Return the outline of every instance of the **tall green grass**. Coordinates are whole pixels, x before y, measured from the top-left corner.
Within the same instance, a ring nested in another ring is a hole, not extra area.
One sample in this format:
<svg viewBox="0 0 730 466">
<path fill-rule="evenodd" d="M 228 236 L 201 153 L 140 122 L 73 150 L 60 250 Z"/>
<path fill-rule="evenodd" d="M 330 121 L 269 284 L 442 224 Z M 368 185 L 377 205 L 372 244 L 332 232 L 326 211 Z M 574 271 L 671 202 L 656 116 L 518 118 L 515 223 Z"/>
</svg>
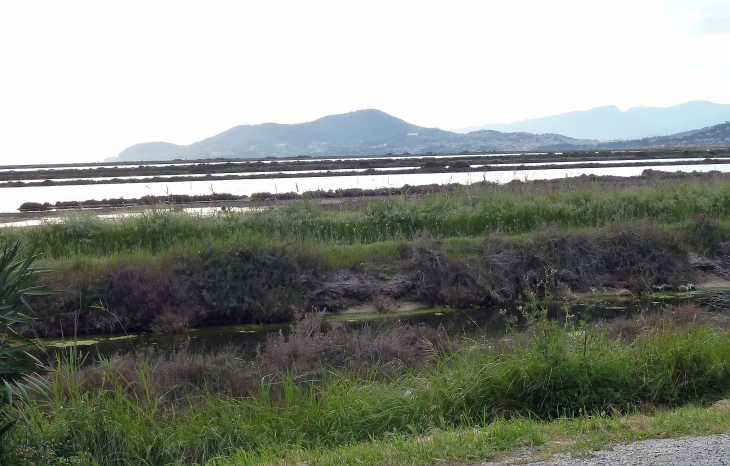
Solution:
<svg viewBox="0 0 730 466">
<path fill-rule="evenodd" d="M 512 236 L 551 228 L 559 229 L 590 228 L 642 221 L 670 224 L 687 223 L 700 214 L 711 220 L 726 220 L 730 214 L 730 183 L 668 183 L 653 187 L 593 190 L 584 186 L 578 189 L 559 189 L 512 191 L 498 189 L 489 185 L 466 186 L 451 193 L 427 195 L 419 199 L 404 200 L 400 197 L 337 211 L 327 209 L 314 202 L 302 201 L 272 210 L 224 214 L 206 217 L 161 209 L 151 210 L 138 217 L 104 219 L 83 215 L 70 217 L 62 223 L 49 223 L 33 228 L 2 229 L 0 240 L 7 242 L 19 239 L 32 243 L 48 258 L 61 258 L 81 255 L 102 256 L 140 252 L 155 254 L 179 248 L 199 248 L 203 244 L 241 244 L 250 245 L 284 243 L 336 245 L 369 244 L 390 241 L 407 241 L 424 232 L 442 238 L 477 236 L 498 231 Z"/>
<path fill-rule="evenodd" d="M 521 462 L 536 462 L 549 459 L 555 454 L 571 452 L 574 458 L 590 456 L 591 452 L 609 447 L 613 444 L 646 439 L 726 433 L 730 428 L 730 410 L 690 406 L 645 414 L 595 416 L 589 413 L 575 418 L 563 418 L 546 422 L 524 418 L 500 419 L 485 426 L 474 426 L 432 430 L 423 435 L 396 433 L 381 439 L 355 443 L 335 448 L 291 449 L 282 454 L 274 452 L 248 452 L 240 449 L 233 455 L 223 455 L 209 462 L 209 466 L 238 466 L 260 464 L 268 465 L 281 463 L 284 456 L 287 464 L 314 464 L 322 466 L 359 465 L 365 464 L 375 466 L 456 464 L 477 463 L 518 457 Z"/>
<path fill-rule="evenodd" d="M 155 395 L 145 384 L 154 368 L 140 359 L 137 370 L 141 386 L 132 392 L 112 382 L 119 378 L 107 373 L 109 383 L 102 389 L 87 392 L 82 385 L 64 386 L 57 381 L 51 381 L 57 391 L 51 403 L 23 409 L 23 415 L 30 421 L 13 432 L 12 445 L 32 445 L 49 438 L 72 442 L 65 453 L 86 452 L 99 464 L 196 464 L 218 456 L 233 454 L 276 457 L 291 449 L 328 449 L 400 435 L 422 434 L 434 428 L 447 429 L 484 426 L 497 419 L 516 417 L 547 419 L 631 411 L 640 406 L 679 406 L 687 403 L 715 401 L 730 393 L 730 340 L 727 331 L 696 325 L 687 327 L 666 323 L 629 344 L 609 339 L 604 332 L 543 322 L 527 335 L 490 345 L 476 343 L 454 354 L 446 355 L 437 366 L 389 382 L 359 377 L 333 370 L 317 381 L 296 373 L 274 378 L 263 375 L 258 392 L 247 398 L 227 398 L 207 391 L 172 402 Z"/>
</svg>

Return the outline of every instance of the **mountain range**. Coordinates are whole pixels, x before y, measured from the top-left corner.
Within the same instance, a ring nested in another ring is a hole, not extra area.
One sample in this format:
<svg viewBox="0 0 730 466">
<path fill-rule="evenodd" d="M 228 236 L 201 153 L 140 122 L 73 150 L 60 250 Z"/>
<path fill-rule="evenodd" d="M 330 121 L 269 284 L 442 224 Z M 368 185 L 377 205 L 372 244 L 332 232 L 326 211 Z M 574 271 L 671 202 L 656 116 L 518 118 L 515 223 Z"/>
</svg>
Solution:
<svg viewBox="0 0 730 466">
<path fill-rule="evenodd" d="M 579 139 L 612 140 L 638 139 L 648 137 L 669 135 L 689 131 L 722 123 L 730 120 L 730 105 L 701 101 L 693 101 L 670 107 L 634 107 L 622 112 L 617 106 L 604 106 L 585 111 L 577 111 L 541 118 L 529 119 L 507 124 L 492 124 L 476 127 L 455 129 L 454 132 L 465 133 L 484 129 L 506 132 L 555 133 Z"/>
<path fill-rule="evenodd" d="M 730 146 L 730 124 L 723 124 L 701 129 L 692 128 L 671 135 L 609 141 L 602 141 L 597 138 L 580 138 L 567 136 L 553 132 L 511 132 L 482 129 L 463 134 L 439 129 L 416 126 L 378 110 L 371 109 L 324 117 L 311 122 L 296 124 L 282 124 L 272 123 L 238 126 L 186 147 L 165 142 L 152 142 L 133 145 L 107 161 L 156 161 L 182 159 L 292 157 L 303 155 L 318 156 L 371 155 L 476 152 L 531 151 L 601 148 L 639 148 L 680 146 Z M 632 115 L 642 115 L 643 119 L 656 121 L 665 127 L 683 128 L 687 121 L 706 122 L 724 118 L 725 105 L 692 102 L 667 109 L 640 107 L 631 110 Z M 587 112 L 576 112 L 542 119 L 563 122 L 574 121 L 576 125 L 588 128 L 596 115 L 615 114 L 611 107 L 604 107 Z M 701 108 L 710 109 L 703 113 Z"/>
<path fill-rule="evenodd" d="M 515 134 L 484 130 L 463 135 L 439 129 L 416 126 L 378 110 L 371 109 L 324 117 L 311 122 L 296 124 L 281 124 L 273 123 L 237 126 L 214 136 L 187 146 L 180 146 L 164 142 L 143 143 L 134 145 L 121 152 L 118 156 L 107 161 L 134 161 L 145 160 L 154 161 L 179 159 L 291 157 L 301 155 L 329 156 L 348 155 L 375 155 L 411 153 L 436 153 L 468 151 L 508 151 L 530 150 L 553 145 L 591 143 L 553 134 Z"/>
</svg>

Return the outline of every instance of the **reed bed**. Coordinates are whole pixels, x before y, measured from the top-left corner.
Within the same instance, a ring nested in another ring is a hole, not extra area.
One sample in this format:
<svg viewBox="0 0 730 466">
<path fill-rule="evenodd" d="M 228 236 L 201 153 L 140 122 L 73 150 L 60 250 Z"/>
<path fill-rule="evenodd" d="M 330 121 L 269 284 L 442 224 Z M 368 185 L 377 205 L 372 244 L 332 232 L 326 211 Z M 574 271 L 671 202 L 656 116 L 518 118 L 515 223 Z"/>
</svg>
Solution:
<svg viewBox="0 0 730 466">
<path fill-rule="evenodd" d="M 313 201 L 300 201 L 274 209 L 240 213 L 226 213 L 206 217 L 163 209 L 152 209 L 137 217 L 103 219 L 85 215 L 72 216 L 60 223 L 48 223 L 37 227 L 2 230 L 0 241 L 9 242 L 20 239 L 32 244 L 49 260 L 81 256 L 99 257 L 142 252 L 155 255 L 176 249 L 198 249 L 204 244 L 224 245 L 239 244 L 255 246 L 278 244 L 326 245 L 360 245 L 397 241 L 408 241 L 425 232 L 437 238 L 475 237 L 498 231 L 506 235 L 528 234 L 536 231 L 595 228 L 641 221 L 667 225 L 685 224 L 700 216 L 715 221 L 724 221 L 730 215 L 730 183 L 725 181 L 675 180 L 643 180 L 638 187 L 619 186 L 606 182 L 566 181 L 562 184 L 512 183 L 509 187 L 480 183 L 459 188 L 451 192 L 425 193 L 417 198 L 393 197 L 383 201 L 349 204 L 345 199 L 340 210 L 329 209 Z"/>
</svg>

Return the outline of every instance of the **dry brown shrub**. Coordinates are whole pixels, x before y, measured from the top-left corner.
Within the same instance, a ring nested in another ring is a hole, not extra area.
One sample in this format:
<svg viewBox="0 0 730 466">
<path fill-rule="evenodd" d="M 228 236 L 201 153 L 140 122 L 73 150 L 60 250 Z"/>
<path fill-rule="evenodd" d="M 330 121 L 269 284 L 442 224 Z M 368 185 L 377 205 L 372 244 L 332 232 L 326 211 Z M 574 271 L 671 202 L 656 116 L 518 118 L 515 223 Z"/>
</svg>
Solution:
<svg viewBox="0 0 730 466">
<path fill-rule="evenodd" d="M 703 324 L 708 322 L 712 319 L 710 313 L 705 309 L 692 304 L 683 304 L 685 305 L 678 306 L 671 309 L 671 318 L 675 323 L 684 325 L 691 324 Z"/>
<path fill-rule="evenodd" d="M 622 340 L 626 342 L 630 342 L 636 339 L 640 332 L 640 323 L 637 319 L 617 318 L 609 324 L 607 333 L 609 338 L 615 340 Z"/>
<path fill-rule="evenodd" d="M 397 310 L 397 304 L 394 299 L 388 296 L 383 295 L 379 295 L 374 299 L 372 303 L 377 313 L 388 313 L 393 312 Z"/>
<path fill-rule="evenodd" d="M 77 368 L 63 363 L 53 375 L 57 380 L 62 394 L 71 394 L 70 386 L 79 385 L 83 391 L 109 390 L 111 392 L 119 391 L 141 397 L 149 395 L 169 401 L 183 397 L 191 393 L 207 391 L 228 396 L 246 396 L 257 386 L 258 381 L 257 372 L 253 364 L 240 359 L 234 351 L 225 351 L 218 354 L 190 354 L 184 351 L 165 355 L 149 351 L 142 354 L 127 354 L 113 356 L 107 360 Z M 145 369 L 150 369 L 146 376 Z M 147 375 L 149 380 L 143 380 Z"/>
<path fill-rule="evenodd" d="M 514 246 L 502 240 L 500 234 L 492 234 L 484 243 L 481 257 L 470 260 L 448 260 L 440 249 L 439 243 L 430 236 L 423 234 L 411 250 L 409 266 L 415 273 L 415 297 L 433 304 L 445 304 L 462 307 L 503 303 L 515 297 L 524 264 Z"/>
<path fill-rule="evenodd" d="M 707 323 L 710 319 L 709 313 L 704 309 L 691 304 L 685 304 L 664 311 L 660 313 L 643 314 L 635 317 L 615 319 L 608 324 L 607 333 L 608 337 L 615 340 L 620 339 L 624 341 L 629 342 L 644 336 L 653 329 L 663 328 L 668 325 L 687 326 Z"/>
<path fill-rule="evenodd" d="M 373 374 L 383 376 L 396 376 L 401 374 L 404 369 L 422 367 L 431 363 L 438 352 L 450 350 L 456 347 L 456 343 L 450 340 L 444 331 L 420 326 L 415 326 L 399 323 L 377 330 L 367 325 L 357 330 L 351 330 L 338 323 L 326 332 L 322 332 L 322 313 L 313 313 L 301 319 L 293 325 L 289 336 L 280 333 L 269 338 L 263 352 L 259 357 L 257 362 L 262 373 L 273 374 L 287 371 L 299 374 L 319 374 L 327 368 L 334 367 L 349 370 L 358 375 Z"/>
<path fill-rule="evenodd" d="M 357 377 L 382 379 L 399 377 L 411 370 L 432 364 L 439 353 L 457 350 L 457 343 L 449 339 L 445 332 L 439 329 L 397 323 L 381 329 L 365 326 L 355 331 L 336 324 L 325 332 L 322 328 L 322 313 L 312 313 L 293 324 L 289 334 L 280 333 L 270 336 L 265 348 L 252 359 L 243 357 L 232 349 L 206 354 L 191 354 L 184 350 L 168 353 L 151 350 L 135 354 L 116 355 L 104 361 L 83 366 L 62 364 L 51 377 L 56 377 L 61 397 L 76 392 L 72 387 L 80 387 L 81 391 L 105 390 L 130 394 L 140 397 L 158 397 L 167 402 L 193 395 L 209 392 L 229 396 L 246 396 L 259 389 L 262 378 L 271 377 L 276 381 L 281 374 L 290 374 L 301 380 L 312 381 L 321 379 L 326 371 L 333 368 L 345 370 Z"/>
</svg>

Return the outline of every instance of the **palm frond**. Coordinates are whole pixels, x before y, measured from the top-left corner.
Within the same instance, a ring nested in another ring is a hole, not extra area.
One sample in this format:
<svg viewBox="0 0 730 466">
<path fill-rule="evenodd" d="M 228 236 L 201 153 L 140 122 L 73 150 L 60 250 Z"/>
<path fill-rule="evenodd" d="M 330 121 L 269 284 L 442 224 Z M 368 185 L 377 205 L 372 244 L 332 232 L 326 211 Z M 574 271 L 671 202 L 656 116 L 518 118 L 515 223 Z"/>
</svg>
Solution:
<svg viewBox="0 0 730 466">
<path fill-rule="evenodd" d="M 37 343 L 13 330 L 12 325 L 31 323 L 34 319 L 20 311 L 24 309 L 32 310 L 24 298 L 51 293 L 36 284 L 37 276 L 48 271 L 32 266 L 37 256 L 22 247 L 20 241 L 10 245 L 6 245 L 0 252 L 0 407 L 11 404 L 16 394 L 25 402 L 30 402 L 28 389 L 43 392 L 47 386 L 37 375 L 48 372 L 48 369 L 29 351 L 38 349 Z M 8 427 L 11 423 L 0 428 L 0 438 Z"/>
</svg>

